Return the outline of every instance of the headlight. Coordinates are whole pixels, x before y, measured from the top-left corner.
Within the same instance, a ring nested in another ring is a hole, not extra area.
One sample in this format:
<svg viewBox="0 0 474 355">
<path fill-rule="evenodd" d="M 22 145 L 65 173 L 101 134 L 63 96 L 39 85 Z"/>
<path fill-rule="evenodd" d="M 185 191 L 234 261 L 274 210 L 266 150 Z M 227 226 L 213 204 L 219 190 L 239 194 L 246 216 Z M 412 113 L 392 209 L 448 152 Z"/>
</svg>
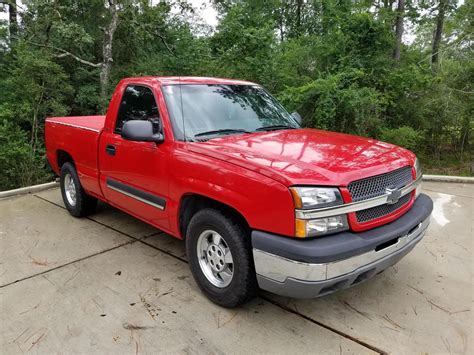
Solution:
<svg viewBox="0 0 474 355">
<path fill-rule="evenodd" d="M 418 158 L 415 158 L 414 168 L 415 170 L 415 178 L 417 179 L 421 176 L 423 175 L 420 164 Z M 420 184 L 417 186 L 415 194 L 415 199 L 420 195 L 422 187 L 421 185 L 421 181 Z"/>
<path fill-rule="evenodd" d="M 303 219 L 296 219 L 295 237 L 302 238 L 320 236 L 324 235 L 338 232 L 349 229 L 346 215 L 337 215 L 339 216 L 334 216 L 323 218 L 305 220 Z"/>
<path fill-rule="evenodd" d="M 418 159 L 419 158 L 415 158 L 414 169 L 415 169 L 416 177 L 417 178 L 422 175 L 422 172 L 420 163 Z"/>
<path fill-rule="evenodd" d="M 343 201 L 339 189 L 326 187 L 291 187 L 290 190 L 291 191 L 296 209 L 315 209 L 339 205 L 343 205 Z M 349 229 L 346 215 L 339 215 L 324 218 L 310 219 L 295 219 L 295 236 L 299 238 L 314 237 L 338 232 Z"/>
<path fill-rule="evenodd" d="M 316 187 L 291 187 L 290 190 L 293 196 L 294 202 L 296 208 L 306 209 L 310 209 L 326 207 L 343 204 L 342 198 L 340 193 L 337 188 Z"/>
</svg>

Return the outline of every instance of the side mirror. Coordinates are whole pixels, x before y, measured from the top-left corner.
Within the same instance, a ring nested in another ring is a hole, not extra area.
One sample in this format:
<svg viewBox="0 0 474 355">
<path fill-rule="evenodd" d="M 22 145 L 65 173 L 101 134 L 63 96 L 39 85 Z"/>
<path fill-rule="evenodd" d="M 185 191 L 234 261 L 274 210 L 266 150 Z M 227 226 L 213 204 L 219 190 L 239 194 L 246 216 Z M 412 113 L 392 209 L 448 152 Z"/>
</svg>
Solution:
<svg viewBox="0 0 474 355">
<path fill-rule="evenodd" d="M 299 125 L 302 125 L 302 119 L 301 115 L 297 112 L 294 112 L 291 114 L 293 118 L 297 121 Z"/>
<path fill-rule="evenodd" d="M 121 134 L 122 138 L 132 141 L 152 142 L 161 143 L 164 141 L 164 137 L 162 133 L 154 133 L 153 128 L 152 122 L 144 120 L 129 120 L 124 123 L 122 129 Z"/>
</svg>

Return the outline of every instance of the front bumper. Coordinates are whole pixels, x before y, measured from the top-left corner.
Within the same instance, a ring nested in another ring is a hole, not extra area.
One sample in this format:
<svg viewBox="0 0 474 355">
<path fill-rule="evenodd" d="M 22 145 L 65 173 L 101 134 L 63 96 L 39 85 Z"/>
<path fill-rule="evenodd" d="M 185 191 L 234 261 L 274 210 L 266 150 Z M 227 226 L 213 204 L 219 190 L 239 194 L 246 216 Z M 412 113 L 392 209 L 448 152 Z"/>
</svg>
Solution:
<svg viewBox="0 0 474 355">
<path fill-rule="evenodd" d="M 416 244 L 422 239 L 429 224 L 429 219 L 433 206 L 431 199 L 427 195 L 421 194 L 407 213 L 398 219 L 386 225 L 364 232 L 359 233 L 343 232 L 335 235 L 307 240 L 290 239 L 257 231 L 252 232 L 253 253 L 258 283 L 261 288 L 280 295 L 298 298 L 312 298 L 322 296 L 357 284 L 383 271 L 396 263 L 413 249 Z"/>
</svg>

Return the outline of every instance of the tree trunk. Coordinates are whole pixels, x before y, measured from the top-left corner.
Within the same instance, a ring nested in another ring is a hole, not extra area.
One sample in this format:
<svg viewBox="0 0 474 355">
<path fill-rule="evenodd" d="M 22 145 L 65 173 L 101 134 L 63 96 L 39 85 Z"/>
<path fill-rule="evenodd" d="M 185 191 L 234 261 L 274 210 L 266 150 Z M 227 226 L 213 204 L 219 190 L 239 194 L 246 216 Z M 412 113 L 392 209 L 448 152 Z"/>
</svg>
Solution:
<svg viewBox="0 0 474 355">
<path fill-rule="evenodd" d="M 440 45 L 442 37 L 444 22 L 445 15 L 447 4 L 447 0 L 440 0 L 438 7 L 438 14 L 436 20 L 436 27 L 433 39 L 432 50 L 432 54 L 431 59 L 432 67 L 435 68 L 438 66 L 439 60 Z"/>
<path fill-rule="evenodd" d="M 399 61 L 400 59 L 401 46 L 402 42 L 402 37 L 404 29 L 404 14 L 405 0 L 398 0 L 397 13 L 396 17 L 395 30 L 395 47 L 393 53 L 393 58 L 395 61 Z"/>
<path fill-rule="evenodd" d="M 302 14 L 302 7 L 303 5 L 302 0 L 297 0 L 297 2 L 296 7 L 297 5 L 296 12 L 296 36 L 297 38 L 300 37 L 301 33 L 301 29 L 302 19 L 301 20 Z"/>
<path fill-rule="evenodd" d="M 281 2 L 280 5 L 278 20 L 278 25 L 280 37 L 281 44 L 284 40 L 284 21 L 285 11 L 283 2 Z"/>
<path fill-rule="evenodd" d="M 18 30 L 17 9 L 16 0 L 10 0 L 9 2 L 8 0 L 9 12 L 9 22 L 10 40 L 15 37 L 17 36 Z"/>
<path fill-rule="evenodd" d="M 107 27 L 104 30 L 104 41 L 102 50 L 103 54 L 103 61 L 101 66 L 100 79 L 100 99 L 101 111 L 105 112 L 107 103 L 108 93 L 108 88 L 112 63 L 113 62 L 112 49 L 114 34 L 116 30 L 118 23 L 118 14 L 119 14 L 117 2 L 116 0 L 108 0 L 109 6 L 109 11 L 111 15 L 111 20 Z"/>
<path fill-rule="evenodd" d="M 465 149 L 465 147 L 469 147 L 469 137 L 471 122 L 471 117 L 468 115 L 466 115 L 463 120 L 460 135 L 460 160 L 458 161 L 462 162 L 463 160 L 463 156 Z"/>
</svg>

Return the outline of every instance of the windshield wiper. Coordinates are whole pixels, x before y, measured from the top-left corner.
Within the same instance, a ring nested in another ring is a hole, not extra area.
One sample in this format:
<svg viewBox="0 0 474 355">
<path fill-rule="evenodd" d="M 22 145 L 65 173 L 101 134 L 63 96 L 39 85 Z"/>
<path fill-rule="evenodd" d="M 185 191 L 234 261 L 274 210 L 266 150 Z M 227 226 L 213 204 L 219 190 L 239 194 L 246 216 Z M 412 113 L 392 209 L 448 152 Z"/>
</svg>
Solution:
<svg viewBox="0 0 474 355">
<path fill-rule="evenodd" d="M 257 128 L 256 131 L 268 131 L 286 129 L 295 129 L 297 128 L 292 126 L 286 125 L 273 125 L 269 126 L 265 126 Z"/>
<path fill-rule="evenodd" d="M 199 137 L 208 135 L 221 134 L 243 133 L 252 133 L 248 131 L 243 129 L 219 129 L 217 130 L 213 130 L 199 133 L 194 135 L 194 137 Z"/>
</svg>

